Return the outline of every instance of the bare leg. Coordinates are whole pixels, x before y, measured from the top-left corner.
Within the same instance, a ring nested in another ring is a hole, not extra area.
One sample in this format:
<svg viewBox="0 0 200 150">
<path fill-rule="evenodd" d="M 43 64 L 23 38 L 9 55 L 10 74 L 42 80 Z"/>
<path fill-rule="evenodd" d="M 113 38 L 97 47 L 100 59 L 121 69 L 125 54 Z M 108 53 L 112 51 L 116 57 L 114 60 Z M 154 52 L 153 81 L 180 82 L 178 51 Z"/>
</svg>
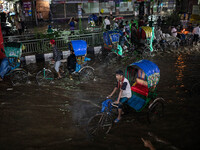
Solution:
<svg viewBox="0 0 200 150">
<path fill-rule="evenodd" d="M 61 78 L 60 72 L 57 72 L 58 76 L 58 78 Z"/>
<path fill-rule="evenodd" d="M 122 109 L 118 109 L 118 120 L 122 119 L 121 118 L 122 113 Z"/>
</svg>

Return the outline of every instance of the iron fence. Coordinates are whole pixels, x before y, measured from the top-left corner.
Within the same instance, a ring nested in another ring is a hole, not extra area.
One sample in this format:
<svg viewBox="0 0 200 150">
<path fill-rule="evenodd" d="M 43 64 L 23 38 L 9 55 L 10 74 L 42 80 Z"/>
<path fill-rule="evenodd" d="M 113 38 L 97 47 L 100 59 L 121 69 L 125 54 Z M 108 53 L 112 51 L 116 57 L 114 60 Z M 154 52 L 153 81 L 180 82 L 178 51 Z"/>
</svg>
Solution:
<svg viewBox="0 0 200 150">
<path fill-rule="evenodd" d="M 33 35 L 30 35 L 25 38 L 22 36 L 14 36 L 7 38 L 9 37 L 4 38 L 4 41 L 7 42 L 11 37 L 12 41 L 16 41 L 20 42 L 25 45 L 25 50 L 23 50 L 23 55 L 31 54 L 36 53 L 45 53 L 51 51 L 51 48 L 49 44 L 49 39 L 30 39 L 33 38 Z M 86 41 L 88 45 L 93 46 L 98 46 L 102 44 L 103 40 L 103 36 L 102 32 L 97 33 L 84 34 L 76 35 L 63 35 L 62 37 L 58 38 L 55 39 L 57 48 L 60 50 L 67 50 L 67 43 L 71 41 L 72 40 L 84 40 Z"/>
</svg>

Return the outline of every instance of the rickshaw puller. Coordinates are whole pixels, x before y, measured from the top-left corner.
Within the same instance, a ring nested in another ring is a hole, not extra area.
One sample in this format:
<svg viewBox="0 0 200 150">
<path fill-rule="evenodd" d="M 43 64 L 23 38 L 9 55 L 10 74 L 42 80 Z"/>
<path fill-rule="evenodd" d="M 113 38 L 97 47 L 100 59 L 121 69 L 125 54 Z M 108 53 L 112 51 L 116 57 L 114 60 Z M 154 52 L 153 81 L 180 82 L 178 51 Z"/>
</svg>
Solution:
<svg viewBox="0 0 200 150">
<path fill-rule="evenodd" d="M 53 50 L 53 62 L 55 62 L 54 67 L 58 75 L 58 79 L 62 78 L 60 74 L 59 70 L 61 63 L 60 59 L 61 61 L 61 52 L 59 51 L 58 50 L 55 44 L 55 40 L 50 40 L 50 45 L 52 46 Z"/>
<path fill-rule="evenodd" d="M 117 101 L 113 102 L 118 105 L 118 116 L 115 120 L 114 122 L 117 123 L 120 121 L 122 113 L 122 104 L 128 100 L 130 98 L 131 98 L 132 95 L 131 88 L 129 81 L 124 77 L 123 72 L 122 70 L 118 70 L 116 73 L 117 84 L 116 86 L 110 95 L 108 96 L 109 98 L 113 96 L 113 94 L 117 91 L 115 90 L 120 89 L 119 95 L 118 96 Z"/>
</svg>

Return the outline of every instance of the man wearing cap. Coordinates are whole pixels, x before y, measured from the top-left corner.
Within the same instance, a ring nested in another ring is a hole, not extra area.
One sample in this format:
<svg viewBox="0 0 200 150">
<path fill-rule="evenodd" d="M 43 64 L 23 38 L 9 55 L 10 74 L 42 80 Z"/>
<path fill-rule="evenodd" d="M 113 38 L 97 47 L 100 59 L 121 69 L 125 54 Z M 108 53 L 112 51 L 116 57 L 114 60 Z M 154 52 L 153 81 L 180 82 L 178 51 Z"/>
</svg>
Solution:
<svg viewBox="0 0 200 150">
<path fill-rule="evenodd" d="M 50 40 L 50 45 L 52 46 L 53 50 L 53 62 L 55 62 L 54 65 L 54 67 L 58 75 L 58 79 L 62 78 L 59 71 L 60 66 L 61 62 L 60 63 L 61 57 L 61 52 L 59 51 L 58 50 L 55 44 L 55 40 Z"/>
<path fill-rule="evenodd" d="M 120 89 L 119 95 L 118 96 L 117 101 L 113 102 L 118 105 L 118 116 L 115 120 L 114 122 L 117 123 L 120 121 L 122 113 L 122 104 L 127 101 L 128 101 L 129 97 L 130 99 L 132 95 L 131 91 L 131 87 L 129 81 L 124 77 L 123 72 L 122 70 L 118 70 L 117 72 L 116 70 L 116 74 L 117 84 L 113 91 L 112 92 L 108 97 L 111 98 L 113 95 L 117 90 L 118 89 Z"/>
</svg>

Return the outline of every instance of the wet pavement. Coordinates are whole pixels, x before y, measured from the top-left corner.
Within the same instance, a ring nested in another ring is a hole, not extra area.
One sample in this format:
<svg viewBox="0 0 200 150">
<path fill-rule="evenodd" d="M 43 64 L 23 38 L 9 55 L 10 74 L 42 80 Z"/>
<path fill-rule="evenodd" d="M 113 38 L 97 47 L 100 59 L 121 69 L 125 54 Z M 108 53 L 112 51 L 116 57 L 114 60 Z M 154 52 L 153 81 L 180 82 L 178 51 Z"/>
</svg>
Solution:
<svg viewBox="0 0 200 150">
<path fill-rule="evenodd" d="M 17 86 L 12 88 L 8 80 L 0 83 L 0 149 L 21 149 L 31 150 L 38 149 L 53 149 L 51 150 L 68 149 L 72 150 L 81 149 L 100 149 L 111 150 L 126 149 L 124 150 L 136 149 L 145 150 L 141 137 L 150 140 L 156 149 L 184 149 L 186 150 L 191 149 L 195 150 L 200 149 L 199 143 L 200 105 L 199 96 L 191 92 L 192 85 L 199 82 L 200 72 L 200 52 L 198 47 L 190 51 L 183 48 L 169 52 L 159 53 L 153 57 L 148 59 L 156 63 L 160 69 L 161 73 L 161 77 L 158 86 L 158 97 L 162 97 L 166 100 L 165 107 L 165 115 L 163 119 L 151 124 L 147 122 L 146 110 L 140 113 L 132 112 L 123 116 L 122 120 L 116 126 L 115 124 L 107 136 L 96 139 L 95 141 L 91 141 L 88 137 L 85 130 L 88 119 L 101 109 L 101 103 L 112 90 L 115 85 L 115 70 L 120 69 L 125 69 L 125 66 L 136 60 L 132 59 L 117 65 L 108 68 L 99 63 L 92 64 L 95 69 L 96 77 L 95 81 L 88 83 L 82 83 L 76 80 L 71 81 L 67 78 L 59 80 L 56 80 L 54 84 L 45 86 L 38 86 L 34 80 L 34 73 L 38 71 L 39 66 L 33 65 L 26 66 L 32 74 L 31 83 L 23 86 Z"/>
</svg>

